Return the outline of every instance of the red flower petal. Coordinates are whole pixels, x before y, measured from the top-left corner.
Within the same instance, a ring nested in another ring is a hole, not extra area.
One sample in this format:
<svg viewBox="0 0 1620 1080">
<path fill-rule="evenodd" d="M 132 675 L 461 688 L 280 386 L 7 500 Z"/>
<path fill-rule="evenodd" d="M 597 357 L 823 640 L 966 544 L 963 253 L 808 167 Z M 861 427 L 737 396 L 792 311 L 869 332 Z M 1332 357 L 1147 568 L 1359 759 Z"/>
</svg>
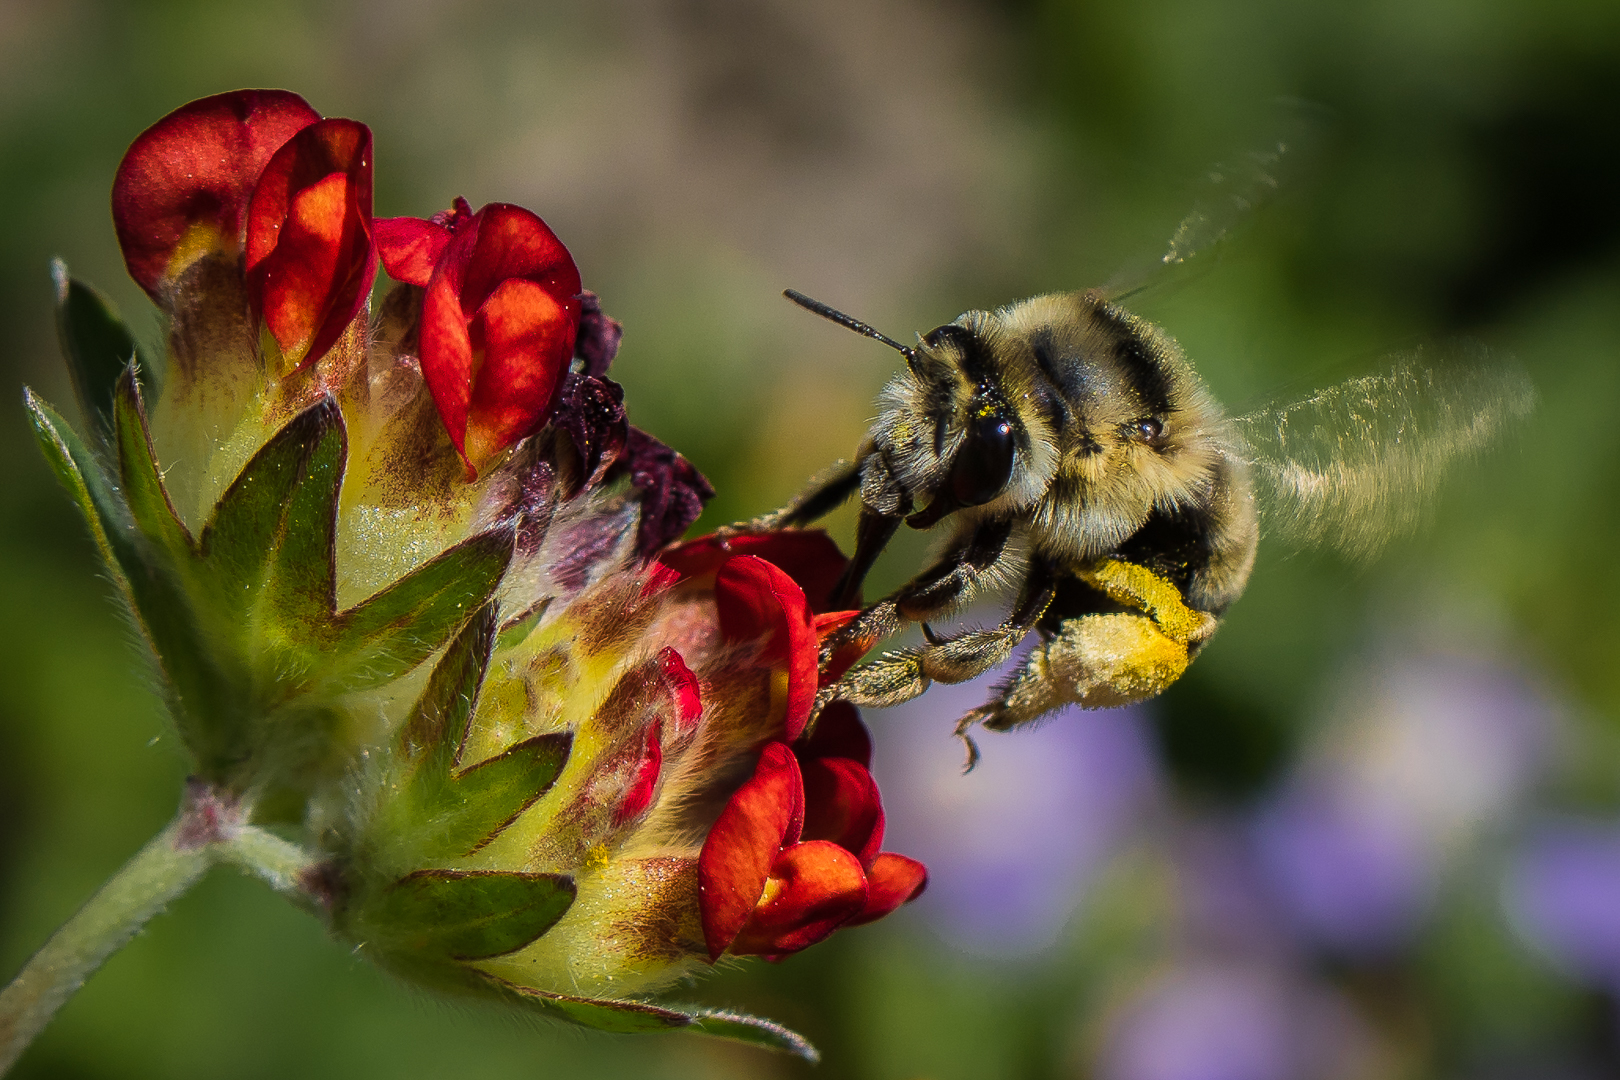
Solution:
<svg viewBox="0 0 1620 1080">
<path fill-rule="evenodd" d="M 805 792 L 805 821 L 803 833 L 804 838 L 833 842 L 856 855 L 863 866 L 873 860 L 881 849 L 884 829 L 884 817 L 878 787 L 864 765 L 845 757 L 803 759 L 800 763 Z"/>
<path fill-rule="evenodd" d="M 655 719 L 648 727 L 645 735 L 641 760 L 637 767 L 632 781 L 612 817 L 614 827 L 620 826 L 644 813 L 650 806 L 661 774 L 662 754 L 662 724 Z"/>
<path fill-rule="evenodd" d="M 746 925 L 730 946 L 734 955 L 761 954 L 775 957 L 798 951 L 825 938 L 852 917 L 864 911 L 868 900 L 868 887 L 859 861 L 843 848 L 830 842 L 812 840 L 789 847 L 771 868 L 763 896 Z"/>
<path fill-rule="evenodd" d="M 368 127 L 353 120 L 331 119 L 304 128 L 277 151 L 264 170 L 250 202 L 246 234 L 246 266 L 249 297 L 279 345 L 289 369 L 318 360 L 340 336 L 366 303 L 376 271 L 377 257 L 371 236 L 372 186 L 372 138 Z"/>
<path fill-rule="evenodd" d="M 660 560 L 686 577 L 695 577 L 718 569 L 727 559 L 740 555 L 752 555 L 765 559 L 780 568 L 797 583 L 810 601 L 810 610 L 819 613 L 827 606 L 820 602 L 828 596 L 847 565 L 847 560 L 827 532 L 816 530 L 791 530 L 753 535 L 742 535 L 723 540 L 713 536 L 702 537 L 661 553 Z"/>
<path fill-rule="evenodd" d="M 821 671 L 820 680 L 822 686 L 829 686 L 836 682 L 863 656 L 875 645 L 878 638 L 858 639 L 845 642 L 836 649 Z M 818 614 L 812 622 L 819 645 L 860 614 L 859 609 Z"/>
<path fill-rule="evenodd" d="M 450 209 L 436 214 L 430 219 L 403 217 L 375 219 L 374 232 L 380 258 L 388 274 L 397 281 L 422 287 L 426 286 L 438 261 L 454 236 L 473 216 L 469 205 L 464 198 L 458 196 Z"/>
<path fill-rule="evenodd" d="M 861 912 L 847 921 L 844 925 L 855 926 L 875 921 L 918 896 L 925 890 L 928 878 L 926 867 L 917 861 L 901 855 L 886 852 L 878 855 L 867 868 L 868 898 L 865 906 Z"/>
<path fill-rule="evenodd" d="M 855 706 L 847 701 L 839 700 L 830 703 L 825 707 L 817 721 L 814 731 L 798 752 L 802 760 L 832 757 L 848 758 L 869 769 L 871 764 L 872 744 L 871 737 Z"/>
<path fill-rule="evenodd" d="M 569 365 L 580 312 L 578 271 L 565 248 L 538 217 L 519 207 L 493 203 L 483 208 L 456 234 L 437 262 L 424 299 L 420 357 L 423 375 L 451 439 L 473 475 L 490 458 L 537 426 L 549 409 Z"/>
<path fill-rule="evenodd" d="M 724 563 L 716 574 L 715 592 L 721 635 L 730 643 L 771 636 L 761 660 L 773 666 L 784 664 L 787 672 L 787 698 L 784 722 L 785 739 L 796 739 L 807 722 L 818 686 L 818 651 L 814 628 L 810 626 L 804 593 L 783 570 L 755 556 L 738 556 Z"/>
<path fill-rule="evenodd" d="M 703 707 L 698 679 L 687 666 L 678 651 L 671 647 L 660 649 L 659 658 L 663 677 L 675 700 L 677 729 L 683 732 L 696 724 L 702 714 Z"/>
<path fill-rule="evenodd" d="M 116 232 L 131 276 L 160 304 L 162 286 L 197 258 L 216 249 L 234 255 L 240 248 L 251 194 L 270 158 L 296 133 L 321 119 L 299 95 L 277 90 L 242 90 L 194 101 L 169 114 L 137 137 L 121 161 L 112 190 L 112 210 Z"/>
<path fill-rule="evenodd" d="M 782 848 L 797 842 L 803 825 L 803 787 L 796 759 L 786 744 L 775 742 L 766 745 L 752 777 L 732 796 L 708 834 L 699 857 L 699 896 L 704 932 L 711 959 L 716 959 L 730 946 L 750 918 L 765 891 L 768 878 Z"/>
</svg>

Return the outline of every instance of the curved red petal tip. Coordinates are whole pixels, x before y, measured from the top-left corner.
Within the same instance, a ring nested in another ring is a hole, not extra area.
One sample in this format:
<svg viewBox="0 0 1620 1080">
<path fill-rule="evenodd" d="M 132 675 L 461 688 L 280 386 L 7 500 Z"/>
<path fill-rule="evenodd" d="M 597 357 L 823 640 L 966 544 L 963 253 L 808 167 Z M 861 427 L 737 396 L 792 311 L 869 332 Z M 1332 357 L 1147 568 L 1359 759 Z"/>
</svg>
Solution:
<svg viewBox="0 0 1620 1080">
<path fill-rule="evenodd" d="M 498 452 L 536 428 L 550 410 L 571 360 L 580 312 L 580 280 L 571 256 L 543 221 L 527 210 L 505 204 L 489 204 L 458 230 L 437 262 L 424 299 L 420 357 L 423 374 L 448 433 L 472 476 Z"/>
<path fill-rule="evenodd" d="M 728 559 L 740 555 L 750 555 L 765 559 L 785 572 L 805 593 L 811 610 L 820 613 L 826 606 L 818 601 L 827 597 L 843 572 L 847 560 L 830 536 L 817 528 L 735 536 L 723 540 L 713 535 L 698 538 L 661 553 L 660 559 L 686 577 L 700 576 L 716 569 Z"/>
<path fill-rule="evenodd" d="M 774 667 L 785 666 L 788 677 L 784 733 L 788 742 L 797 738 L 808 720 L 818 686 L 818 645 L 803 591 L 785 572 L 761 558 L 746 555 L 733 558 L 723 564 L 716 575 L 715 592 L 721 635 L 731 643 L 770 637 L 760 661 Z"/>
<path fill-rule="evenodd" d="M 928 879 L 926 867 L 922 863 L 901 855 L 886 852 L 878 855 L 867 868 L 868 896 L 867 903 L 860 913 L 848 920 L 847 926 L 861 925 L 882 918 L 903 904 L 915 899 L 925 890 Z"/>
<path fill-rule="evenodd" d="M 645 599 L 663 592 L 672 587 L 680 581 L 682 576 L 679 572 L 660 561 L 655 561 L 649 566 L 639 594 L 640 598 Z"/>
<path fill-rule="evenodd" d="M 787 848 L 772 866 L 764 895 L 749 921 L 731 945 L 732 954 L 780 956 L 801 950 L 823 939 L 866 909 L 869 889 L 860 862 L 847 850 L 828 841 L 810 840 Z"/>
<path fill-rule="evenodd" d="M 885 822 L 878 787 L 865 766 L 849 758 L 827 757 L 800 761 L 805 793 L 804 838 L 833 842 L 854 854 L 863 865 L 872 861 L 881 849 Z"/>
<path fill-rule="evenodd" d="M 645 734 L 641 757 L 625 794 L 612 815 L 613 826 L 618 827 L 640 816 L 651 806 L 661 773 L 662 759 L 662 725 L 656 720 L 649 725 Z"/>
<path fill-rule="evenodd" d="M 831 757 L 849 758 L 870 770 L 872 751 L 871 736 L 856 707 L 848 701 L 837 700 L 828 704 L 822 711 L 812 734 L 798 750 L 801 760 Z"/>
<path fill-rule="evenodd" d="M 675 704 L 678 731 L 684 732 L 694 726 L 701 717 L 703 709 L 699 681 L 685 663 L 679 652 L 672 647 L 663 647 L 659 653 L 659 661 L 663 678 L 670 690 Z"/>
<path fill-rule="evenodd" d="M 711 959 L 717 959 L 730 946 L 749 919 L 764 892 L 771 869 L 783 847 L 798 842 L 803 822 L 803 786 L 797 763 L 790 749 L 783 742 L 766 745 L 752 777 L 731 797 L 708 834 L 699 857 L 699 900 L 705 938 Z"/>
<path fill-rule="evenodd" d="M 469 222 L 473 215 L 469 205 L 464 198 L 458 196 L 449 210 L 438 212 L 429 219 L 406 217 L 378 219 L 374 222 L 374 232 L 381 261 L 388 274 L 397 281 L 422 287 L 426 286 L 439 259 L 455 234 Z"/>
<path fill-rule="evenodd" d="M 118 240 L 131 276 L 159 303 L 163 285 L 200 256 L 216 250 L 234 254 L 242 245 L 250 197 L 268 161 L 293 136 L 321 118 L 300 96 L 282 90 L 240 90 L 194 101 L 170 113 L 136 138 L 119 165 L 112 191 L 112 212 Z"/>
<path fill-rule="evenodd" d="M 820 672 L 821 686 L 829 686 L 836 682 L 863 656 L 877 643 L 875 638 L 855 639 L 843 643 L 834 652 Z M 858 609 L 817 614 L 813 624 L 818 643 L 824 642 L 860 614 Z"/>
<path fill-rule="evenodd" d="M 372 237 L 372 136 L 368 127 L 353 120 L 331 118 L 302 129 L 273 155 L 254 190 L 248 213 L 245 253 L 249 299 L 278 343 L 289 369 L 316 361 L 333 345 L 366 303 L 376 273 L 377 256 Z"/>
</svg>

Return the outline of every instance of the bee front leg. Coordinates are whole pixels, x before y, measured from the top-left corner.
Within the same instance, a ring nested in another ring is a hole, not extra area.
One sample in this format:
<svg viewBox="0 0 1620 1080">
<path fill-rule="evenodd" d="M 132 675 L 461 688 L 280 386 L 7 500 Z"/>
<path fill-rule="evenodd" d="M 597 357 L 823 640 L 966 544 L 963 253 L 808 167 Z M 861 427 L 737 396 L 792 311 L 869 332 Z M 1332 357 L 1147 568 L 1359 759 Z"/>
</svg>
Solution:
<svg viewBox="0 0 1620 1080">
<path fill-rule="evenodd" d="M 898 630 L 904 623 L 929 621 L 954 608 L 1002 558 L 1005 553 L 1012 526 L 1011 520 L 990 520 L 980 524 L 961 542 L 954 544 L 929 568 L 892 594 L 868 607 L 824 642 L 819 659 L 824 667 L 841 649 L 853 643 L 862 643 L 867 648 Z"/>
<path fill-rule="evenodd" d="M 1035 626 L 1055 597 L 1057 577 L 1046 564 L 1039 564 L 1029 573 L 1013 612 L 997 626 L 967 631 L 950 638 L 933 638 L 923 646 L 890 653 L 853 672 L 834 687 L 834 696 L 845 698 L 855 704 L 882 707 L 897 704 L 920 695 L 933 681 L 952 684 L 970 680 L 1006 661 L 1016 647 Z"/>
<path fill-rule="evenodd" d="M 840 460 L 817 475 L 796 496 L 780 509 L 744 522 L 739 522 L 719 528 L 716 533 L 721 540 L 741 535 L 752 535 L 805 525 L 820 519 L 846 501 L 861 486 L 861 469 L 859 461 Z"/>
</svg>

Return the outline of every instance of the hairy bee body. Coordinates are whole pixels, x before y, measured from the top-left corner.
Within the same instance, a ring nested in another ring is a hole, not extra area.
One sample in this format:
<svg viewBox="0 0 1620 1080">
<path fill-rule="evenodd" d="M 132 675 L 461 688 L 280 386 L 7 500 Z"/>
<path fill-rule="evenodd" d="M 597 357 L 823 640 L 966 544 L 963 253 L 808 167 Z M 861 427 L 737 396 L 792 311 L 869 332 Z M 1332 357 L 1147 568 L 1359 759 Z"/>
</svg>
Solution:
<svg viewBox="0 0 1620 1080">
<path fill-rule="evenodd" d="M 1230 421 L 1169 335 L 1094 291 L 1040 295 L 992 312 L 971 311 L 904 346 L 843 314 L 790 291 L 795 302 L 902 351 L 907 361 L 879 396 L 879 414 L 852 461 L 839 463 L 781 510 L 732 529 L 752 532 L 807 524 L 859 492 L 856 550 L 830 604 L 851 607 L 869 568 L 902 523 L 921 530 L 948 520 L 952 529 L 938 556 L 900 589 L 871 605 L 823 644 L 824 662 L 853 642 L 868 647 L 908 623 L 922 623 L 926 644 L 885 654 L 822 691 L 821 703 L 840 698 L 879 708 L 911 699 L 934 681 L 963 682 L 1004 663 L 1031 630 L 1041 638 L 985 705 L 962 718 L 956 727 L 975 761 L 971 725 L 1005 731 L 1063 706 L 1110 707 L 1150 698 L 1177 680 L 1248 583 L 1260 536 L 1256 491 L 1261 479 L 1301 536 L 1362 555 L 1376 547 L 1380 533 L 1407 522 L 1449 461 L 1494 439 L 1506 420 L 1528 413 L 1535 392 L 1517 373 L 1467 370 L 1459 376 L 1398 364 L 1390 375 L 1354 380 L 1271 414 Z M 940 637 L 930 628 L 984 588 L 1014 587 L 1012 609 L 1000 624 Z"/>
</svg>

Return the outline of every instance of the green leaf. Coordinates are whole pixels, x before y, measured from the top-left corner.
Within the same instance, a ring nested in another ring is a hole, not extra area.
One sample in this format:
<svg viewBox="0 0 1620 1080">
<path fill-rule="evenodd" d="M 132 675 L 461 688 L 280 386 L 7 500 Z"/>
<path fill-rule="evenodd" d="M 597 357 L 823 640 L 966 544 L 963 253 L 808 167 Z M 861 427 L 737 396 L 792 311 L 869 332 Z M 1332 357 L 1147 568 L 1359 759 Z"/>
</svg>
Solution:
<svg viewBox="0 0 1620 1080">
<path fill-rule="evenodd" d="M 146 356 L 107 298 L 89 285 L 71 278 L 62 259 L 52 260 L 51 271 L 56 290 L 58 338 L 68 366 L 79 405 L 97 443 L 106 443 L 111 436 L 113 397 L 118 378 L 133 361 L 141 374 L 150 369 Z"/>
<path fill-rule="evenodd" d="M 240 760 L 246 748 L 238 680 L 228 679 L 215 663 L 169 554 L 150 542 L 136 525 L 128 508 L 96 457 L 57 413 L 29 390 L 24 399 L 43 452 L 85 516 L 93 536 L 157 662 L 166 702 L 189 747 L 206 762 Z"/>
<path fill-rule="evenodd" d="M 420 955 L 424 959 L 443 957 L 464 961 L 494 958 L 521 949 L 549 930 L 573 903 L 576 888 L 570 876 L 555 874 L 420 870 L 388 886 L 364 902 L 355 915 L 351 934 L 390 950 Z"/>
<path fill-rule="evenodd" d="M 821 1059 L 819 1053 L 809 1041 L 794 1031 L 772 1021 L 726 1010 L 698 1010 L 693 1013 L 693 1022 L 690 1029 L 700 1033 L 795 1055 L 815 1064 Z"/>
<path fill-rule="evenodd" d="M 730 1011 L 697 1008 L 690 1011 L 640 1002 L 573 997 L 520 986 L 492 976 L 484 976 L 503 996 L 545 1016 L 604 1031 L 620 1033 L 640 1033 L 681 1030 L 727 1039 L 797 1056 L 816 1064 L 820 1055 L 806 1039 L 778 1023 Z"/>
<path fill-rule="evenodd" d="M 341 416 L 335 403 L 326 399 L 294 417 L 256 452 L 220 498 L 201 534 L 199 548 L 223 602 L 233 617 L 245 617 L 261 602 L 266 582 L 276 576 L 277 563 L 290 562 L 282 576 L 302 583 L 306 598 L 293 600 L 290 607 L 302 614 L 317 606 L 320 621 L 330 621 L 334 605 L 333 523 L 336 510 L 336 487 L 327 468 L 309 485 L 310 461 L 318 455 L 328 467 L 334 454 L 341 463 L 344 440 Z M 299 517 L 288 511 L 305 485 L 316 489 L 298 499 Z M 291 539 L 292 552 L 284 552 L 290 534 L 300 534 Z"/>
<path fill-rule="evenodd" d="M 345 689 L 364 689 L 384 684 L 415 667 L 435 651 L 478 609 L 492 597 L 513 554 L 514 531 L 508 524 L 471 537 L 440 554 L 388 588 L 337 617 L 338 633 L 325 658 L 326 682 Z"/>
<path fill-rule="evenodd" d="M 130 364 L 118 377 L 113 394 L 112 439 L 117 455 L 124 498 L 142 533 L 178 558 L 190 555 L 194 547 L 190 535 L 174 510 L 163 484 L 161 473 L 153 454 L 144 409 L 134 367 Z"/>
<path fill-rule="evenodd" d="M 435 668 L 424 691 L 401 731 L 398 751 L 409 772 L 405 780 L 390 787 L 391 797 L 378 809 L 372 832 L 390 838 L 389 849 L 402 849 L 409 866 L 466 856 L 490 841 L 552 786 L 567 760 L 572 743 L 571 733 L 552 733 L 521 742 L 497 756 L 458 772 L 456 768 L 494 641 L 497 618 L 494 604 L 486 604 L 455 640 Z"/>
</svg>

